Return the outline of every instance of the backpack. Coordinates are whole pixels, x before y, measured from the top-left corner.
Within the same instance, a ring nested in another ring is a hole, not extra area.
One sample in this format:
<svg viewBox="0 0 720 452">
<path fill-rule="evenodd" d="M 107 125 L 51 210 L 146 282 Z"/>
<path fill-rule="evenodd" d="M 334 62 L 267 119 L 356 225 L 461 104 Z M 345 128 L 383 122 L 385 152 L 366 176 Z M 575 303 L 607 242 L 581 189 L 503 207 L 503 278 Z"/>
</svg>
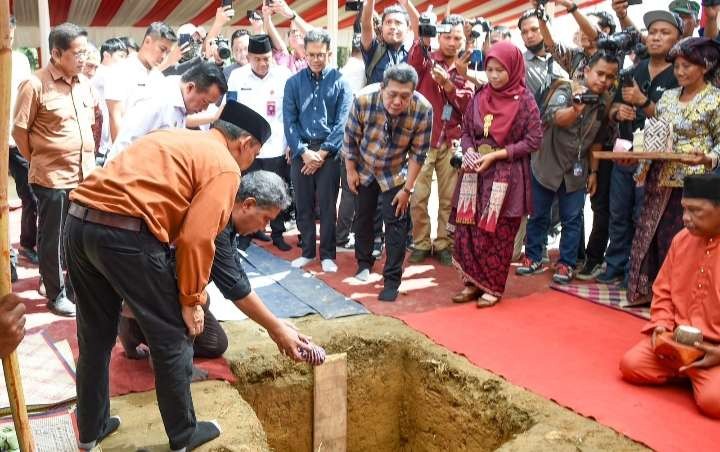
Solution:
<svg viewBox="0 0 720 452">
<path fill-rule="evenodd" d="M 373 54 L 369 64 L 365 68 L 365 77 L 366 85 L 370 85 L 372 83 L 371 80 L 372 74 L 375 68 L 388 50 L 384 42 L 378 40 L 378 44 Z"/>
<path fill-rule="evenodd" d="M 552 70 L 554 61 L 551 55 L 547 61 L 547 68 L 546 85 L 534 95 L 536 103 L 540 111 L 541 119 L 544 115 L 550 100 L 557 89 L 564 85 L 572 83 L 571 81 L 555 75 Z"/>
</svg>

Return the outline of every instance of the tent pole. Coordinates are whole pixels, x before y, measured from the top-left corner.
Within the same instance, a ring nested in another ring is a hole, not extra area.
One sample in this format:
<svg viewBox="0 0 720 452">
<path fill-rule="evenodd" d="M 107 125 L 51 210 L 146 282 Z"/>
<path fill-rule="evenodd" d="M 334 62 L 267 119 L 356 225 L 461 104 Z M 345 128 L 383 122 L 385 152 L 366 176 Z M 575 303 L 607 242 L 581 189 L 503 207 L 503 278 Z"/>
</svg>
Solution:
<svg viewBox="0 0 720 452">
<path fill-rule="evenodd" d="M 327 0 L 327 11 L 328 31 L 331 37 L 331 47 L 332 57 L 330 62 L 330 66 L 337 67 L 338 30 L 339 17 L 338 8 L 338 0 Z"/>
<path fill-rule="evenodd" d="M 40 47 L 42 66 L 49 64 L 50 60 L 50 51 L 48 41 L 50 30 L 50 18 L 49 13 L 48 0 L 37 0 L 38 4 L 38 14 L 40 38 Z"/>
<path fill-rule="evenodd" d="M 7 119 L 10 115 L 12 59 L 12 50 L 8 41 L 4 39 L 0 42 L 0 105 L 0 173 L 0 257 L 0 296 L 4 296 L 11 292 L 8 230 L 9 218 L 9 212 L 7 191 L 8 181 L 9 124 Z M 3 368 L 9 401 L 19 446 L 22 452 L 33 452 L 35 448 L 30 427 L 24 396 L 17 353 L 13 351 L 10 355 L 2 360 Z M 10 17 L 9 0 L 0 0 L 0 36 L 4 37 L 9 35 Z"/>
</svg>

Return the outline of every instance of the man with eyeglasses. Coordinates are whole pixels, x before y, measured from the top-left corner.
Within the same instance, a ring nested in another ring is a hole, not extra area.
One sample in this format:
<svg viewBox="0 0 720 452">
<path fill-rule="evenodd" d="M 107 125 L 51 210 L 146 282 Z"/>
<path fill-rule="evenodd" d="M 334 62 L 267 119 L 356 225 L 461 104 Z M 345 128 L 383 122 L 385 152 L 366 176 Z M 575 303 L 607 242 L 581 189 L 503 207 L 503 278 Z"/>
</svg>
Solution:
<svg viewBox="0 0 720 452">
<path fill-rule="evenodd" d="M 72 287 L 63 277 L 64 267 L 64 255 L 60 242 L 68 209 L 68 196 L 71 190 L 86 178 L 95 167 L 95 147 L 92 128 L 97 100 L 90 81 L 81 74 L 86 58 L 87 32 L 74 24 L 64 23 L 53 29 L 49 36 L 51 51 L 51 62 L 20 85 L 15 108 L 14 126 L 12 135 L 21 153 L 30 163 L 28 178 L 38 202 L 38 223 L 37 246 L 40 276 L 44 282 L 49 309 L 58 315 L 75 316 Z"/>
<path fill-rule="evenodd" d="M 431 104 L 415 90 L 418 83 L 418 75 L 414 68 L 402 62 L 385 70 L 381 84 L 366 88 L 365 93 L 354 100 L 346 126 L 343 147 L 349 187 L 357 196 L 357 211 L 355 221 L 356 246 L 355 251 L 358 269 L 355 277 L 361 281 L 368 281 L 375 258 L 372 254 L 373 234 L 373 219 L 377 208 L 381 209 L 386 231 L 386 249 L 387 257 L 383 273 L 385 286 L 377 298 L 382 301 L 395 302 L 399 292 L 408 226 L 408 208 L 415 183 L 430 148 L 433 112 Z"/>
<path fill-rule="evenodd" d="M 286 84 L 283 105 L 283 116 L 284 128 L 291 154 L 291 176 L 294 187 L 297 225 L 303 238 L 302 255 L 291 263 L 299 269 L 314 260 L 316 255 L 315 202 L 319 203 L 320 223 L 320 256 L 323 272 L 337 272 L 335 239 L 336 231 L 336 208 L 340 179 L 340 162 L 339 155 L 345 126 L 353 96 L 350 87 L 338 69 L 328 67 L 331 50 L 331 39 L 328 32 L 320 29 L 310 31 L 304 38 L 308 67 L 290 78 Z"/>
</svg>

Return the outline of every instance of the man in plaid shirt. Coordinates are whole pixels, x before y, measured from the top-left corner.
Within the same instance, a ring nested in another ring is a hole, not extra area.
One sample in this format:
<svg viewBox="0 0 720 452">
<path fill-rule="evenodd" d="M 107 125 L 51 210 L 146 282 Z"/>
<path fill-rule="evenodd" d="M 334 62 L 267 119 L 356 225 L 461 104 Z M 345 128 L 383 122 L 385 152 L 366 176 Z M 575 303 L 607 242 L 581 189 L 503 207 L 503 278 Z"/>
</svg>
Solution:
<svg viewBox="0 0 720 452">
<path fill-rule="evenodd" d="M 380 195 L 382 214 L 386 229 L 386 242 L 387 258 L 383 272 L 384 287 L 378 298 L 382 301 L 395 301 L 399 289 L 405 252 L 405 242 L 409 228 L 408 208 L 414 185 L 430 146 L 432 123 L 432 106 L 422 95 L 415 91 L 418 81 L 417 72 L 410 66 L 403 63 L 389 68 L 385 71 L 382 83 L 369 87 L 355 99 L 346 125 L 343 148 L 350 190 L 357 194 L 357 207 L 355 223 L 356 246 L 355 251 L 358 266 L 357 279 L 364 281 L 368 280 L 374 261 L 372 254 L 373 230 L 373 219 Z"/>
</svg>

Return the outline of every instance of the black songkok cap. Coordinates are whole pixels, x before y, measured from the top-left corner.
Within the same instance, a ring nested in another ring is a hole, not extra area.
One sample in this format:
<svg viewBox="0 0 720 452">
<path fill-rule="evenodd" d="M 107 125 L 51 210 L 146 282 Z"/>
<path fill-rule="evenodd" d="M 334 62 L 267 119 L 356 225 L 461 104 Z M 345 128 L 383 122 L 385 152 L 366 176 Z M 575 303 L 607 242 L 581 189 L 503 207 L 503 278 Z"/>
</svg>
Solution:
<svg viewBox="0 0 720 452">
<path fill-rule="evenodd" d="M 271 42 L 269 36 L 264 34 L 256 35 L 250 36 L 249 41 L 248 52 L 251 54 L 266 54 L 271 52 L 272 50 Z"/>
<path fill-rule="evenodd" d="M 270 125 L 262 116 L 243 104 L 233 100 L 227 100 L 219 119 L 233 124 L 243 129 L 249 133 L 263 145 L 271 135 L 271 129 Z"/>
<path fill-rule="evenodd" d="M 692 175 L 686 176 L 684 180 L 683 197 L 688 198 L 695 198 L 711 200 L 720 202 L 720 176 L 713 174 L 705 174 L 703 175 Z"/>
</svg>

